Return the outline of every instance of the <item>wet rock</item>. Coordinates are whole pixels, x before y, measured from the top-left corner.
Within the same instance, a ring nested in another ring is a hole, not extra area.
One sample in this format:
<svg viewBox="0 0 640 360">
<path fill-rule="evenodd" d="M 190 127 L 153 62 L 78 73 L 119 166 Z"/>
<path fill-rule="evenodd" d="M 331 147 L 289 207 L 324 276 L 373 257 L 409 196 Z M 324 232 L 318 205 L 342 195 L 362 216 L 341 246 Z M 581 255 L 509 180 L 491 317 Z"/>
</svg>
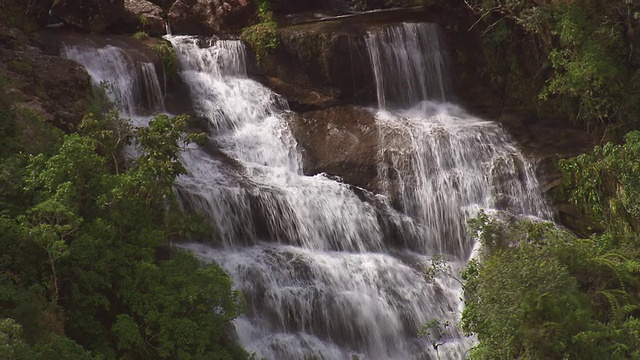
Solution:
<svg viewBox="0 0 640 360">
<path fill-rule="evenodd" d="M 29 1 L 27 8 L 27 15 L 35 19 L 37 24 L 40 26 L 45 26 L 49 21 L 49 11 L 54 1 L 52 0 L 37 0 L 33 1 Z"/>
<path fill-rule="evenodd" d="M 339 100 L 335 98 L 313 90 L 302 88 L 285 82 L 278 78 L 269 77 L 262 79 L 263 83 L 280 95 L 286 98 L 291 110 L 296 111 L 306 111 L 319 110 L 334 106 L 339 104 Z"/>
<path fill-rule="evenodd" d="M 390 8 L 403 7 L 407 7 L 414 6 L 421 3 L 420 1 L 412 0 L 354 0 L 352 6 L 353 10 L 369 10 Z"/>
<path fill-rule="evenodd" d="M 172 30 L 176 33 L 185 34 L 193 34 L 210 35 L 223 30 L 239 29 L 249 24 L 253 18 L 255 8 L 252 1 L 246 0 L 178 0 L 172 6 L 169 12 L 168 17 Z"/>
<path fill-rule="evenodd" d="M 125 13 L 124 0 L 58 0 L 52 7 L 53 14 L 61 19 L 66 23 L 85 31 L 100 33 L 105 32 L 107 28 L 117 21 L 122 19 Z"/>
<path fill-rule="evenodd" d="M 563 118 L 539 118 L 534 114 L 524 112 L 519 109 L 505 108 L 499 116 L 492 119 L 502 124 L 522 149 L 524 154 L 528 157 L 536 160 L 536 176 L 543 192 L 556 210 L 557 221 L 577 234 L 584 235 L 590 234 L 588 228 L 593 222 L 578 210 L 576 206 L 566 201 L 561 174 L 557 165 L 560 160 L 573 157 L 583 153 L 590 152 L 595 144 L 593 139 L 585 130 L 580 128 Z"/>
<path fill-rule="evenodd" d="M 305 173 L 309 175 L 320 173 L 339 176 L 350 184 L 365 188 L 374 192 L 378 192 L 377 170 L 378 133 L 374 115 L 370 110 L 348 105 L 344 105 L 321 110 L 308 112 L 295 116 L 291 120 L 291 126 L 294 136 L 302 148 L 305 161 Z"/>
<path fill-rule="evenodd" d="M 376 98 L 373 73 L 365 41 L 367 32 L 378 27 L 409 21 L 436 21 L 439 15 L 436 11 L 427 11 L 421 8 L 413 8 L 362 14 L 343 15 L 335 18 L 283 20 L 278 31 L 279 45 L 275 50 L 262 57 L 250 70 L 251 74 L 265 78 L 276 78 L 282 83 L 333 98 L 341 102 L 347 101 L 359 104 L 373 104 Z"/>
<path fill-rule="evenodd" d="M 123 20 L 123 28 L 130 32 L 138 31 L 139 30 L 144 31 L 153 36 L 159 36 L 165 33 L 164 21 L 162 17 L 163 12 L 162 8 L 146 0 L 125 0 L 124 3 L 125 8 Z"/>
<path fill-rule="evenodd" d="M 367 52 L 364 43 L 362 33 L 343 31 L 334 33 L 306 28 L 292 27 L 279 30 L 280 45 L 273 53 L 259 61 L 255 70 L 258 75 L 266 77 L 279 79 L 280 83 L 318 93 L 331 98 L 347 100 L 356 99 L 368 102 L 374 98 L 373 78 Z"/>
<path fill-rule="evenodd" d="M 278 0 L 271 3 L 273 12 L 279 15 L 279 13 L 286 14 L 294 14 L 307 13 L 307 15 L 312 15 L 312 12 L 330 13 L 335 12 L 343 13 L 351 10 L 351 1 L 347 0 Z"/>
<path fill-rule="evenodd" d="M 91 85 L 89 76 L 82 66 L 73 61 L 54 56 L 25 51 L 17 51 L 2 49 L 0 53 L 0 61 L 4 65 L 0 70 L 7 75 L 9 83 L 17 97 L 16 105 L 31 112 L 37 116 L 59 128 L 69 132 L 75 130 L 87 111 L 87 107 L 91 92 Z"/>
</svg>

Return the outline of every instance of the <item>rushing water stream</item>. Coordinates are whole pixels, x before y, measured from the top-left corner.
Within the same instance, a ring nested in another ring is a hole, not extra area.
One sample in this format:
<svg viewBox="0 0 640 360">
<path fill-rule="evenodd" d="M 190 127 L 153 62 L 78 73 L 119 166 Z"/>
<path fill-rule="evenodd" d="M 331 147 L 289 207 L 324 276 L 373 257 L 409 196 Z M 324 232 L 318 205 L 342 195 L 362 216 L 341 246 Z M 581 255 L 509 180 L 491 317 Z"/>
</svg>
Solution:
<svg viewBox="0 0 640 360">
<path fill-rule="evenodd" d="M 403 24 L 369 32 L 366 39 L 376 80 L 379 105 L 376 116 L 379 129 L 378 170 L 385 192 L 375 195 L 323 175 L 304 176 L 302 158 L 287 123 L 289 114 L 287 103 L 281 97 L 246 76 L 245 49 L 240 40 L 204 40 L 183 36 L 168 37 L 179 55 L 182 78 L 188 86 L 197 114 L 209 120 L 215 154 L 193 146 L 180 156 L 189 173 L 179 178 L 175 189 L 184 205 L 207 215 L 218 231 L 209 244 L 184 244 L 204 261 L 216 261 L 226 270 L 248 299 L 248 312 L 234 322 L 239 342 L 250 352 L 267 359 L 396 359 L 463 358 L 472 342 L 452 326 L 444 335 L 436 353 L 430 341 L 417 335 L 421 326 L 432 319 L 456 323 L 461 309 L 459 284 L 445 276 L 427 283 L 422 275 L 432 256 L 443 254 L 455 273 L 465 265 L 475 244 L 465 234 L 465 220 L 480 208 L 499 209 L 526 215 L 549 217 L 530 164 L 499 125 L 470 116 L 451 103 L 445 51 L 435 24 Z M 149 110 L 161 111 L 160 90 L 155 72 L 146 65 L 132 64 L 115 48 L 85 50 L 67 47 L 64 54 L 86 65 L 95 81 L 108 81 L 112 86 L 110 93 L 124 113 L 135 116 L 141 97 Z"/>
</svg>

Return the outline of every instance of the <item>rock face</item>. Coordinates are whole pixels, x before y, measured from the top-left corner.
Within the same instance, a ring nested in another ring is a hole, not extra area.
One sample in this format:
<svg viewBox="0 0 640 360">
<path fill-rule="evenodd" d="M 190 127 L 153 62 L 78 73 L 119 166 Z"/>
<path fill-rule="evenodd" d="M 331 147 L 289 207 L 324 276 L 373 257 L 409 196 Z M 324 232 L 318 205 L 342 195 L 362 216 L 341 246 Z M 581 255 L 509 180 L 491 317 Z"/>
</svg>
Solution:
<svg viewBox="0 0 640 360">
<path fill-rule="evenodd" d="M 172 30 L 176 33 L 210 35 L 223 30 L 239 29 L 249 24 L 252 19 L 255 8 L 253 4 L 250 0 L 178 0 L 172 6 L 169 12 L 168 17 Z"/>
<path fill-rule="evenodd" d="M 373 78 L 368 56 L 361 31 L 357 30 L 351 31 L 325 32 L 321 29 L 315 29 L 311 26 L 297 26 L 284 28 L 279 31 L 280 45 L 271 56 L 266 57 L 258 63 L 258 74 L 277 78 L 296 87 L 313 90 L 330 97 L 341 100 L 357 101 L 362 100 L 367 102 L 375 98 Z"/>
<path fill-rule="evenodd" d="M 352 7 L 356 10 L 369 10 L 400 7 L 405 7 L 419 5 L 422 1 L 410 0 L 354 0 Z"/>
<path fill-rule="evenodd" d="M 279 84 L 273 88 L 277 91 L 284 89 L 283 95 L 289 99 L 285 84 L 293 88 L 302 89 L 302 93 L 314 92 L 324 97 L 329 97 L 340 103 L 349 102 L 368 105 L 374 104 L 376 100 L 374 78 L 365 40 L 367 32 L 374 28 L 404 21 L 435 21 L 438 15 L 435 11 L 427 11 L 421 8 L 414 8 L 395 11 L 384 11 L 360 15 L 348 15 L 337 18 L 318 21 L 312 17 L 308 19 L 297 19 L 294 23 L 280 27 L 278 31 L 279 44 L 277 48 L 260 59 L 251 70 L 252 74 L 264 78 L 276 78 L 278 82 L 269 81 L 267 85 Z M 294 101 L 299 102 L 300 96 L 296 96 Z"/>
<path fill-rule="evenodd" d="M 53 5 L 52 10 L 54 14 L 66 23 L 74 26 L 85 31 L 100 33 L 104 32 L 107 28 L 115 22 L 123 18 L 124 14 L 124 0 L 59 0 Z"/>
<path fill-rule="evenodd" d="M 279 0 L 271 2 L 272 10 L 276 13 L 291 14 L 296 12 L 325 10 L 336 11 L 347 11 L 351 9 L 351 1 L 347 0 Z"/>
<path fill-rule="evenodd" d="M 49 19 L 49 10 L 54 0 L 37 0 L 28 2 L 33 5 L 27 7 L 27 15 L 32 16 L 36 21 L 39 26 L 45 26 Z"/>
<path fill-rule="evenodd" d="M 146 0 L 124 0 L 124 16 L 122 20 L 125 30 L 132 32 L 140 30 L 144 31 L 153 36 L 159 36 L 165 33 L 164 21 L 162 17 L 163 12 L 162 8 Z"/>
<path fill-rule="evenodd" d="M 76 62 L 55 56 L 46 55 L 37 47 L 24 44 L 30 44 L 30 40 L 22 38 L 19 32 L 9 30 L 0 26 L 0 73 L 5 75 L 10 90 L 16 98 L 16 106 L 29 111 L 40 118 L 67 132 L 75 130 L 86 113 L 92 88 L 89 76 L 84 68 Z"/>
<path fill-rule="evenodd" d="M 295 138 L 303 150 L 305 174 L 312 175 L 322 172 L 343 178 L 347 183 L 361 187 L 374 192 L 379 192 L 377 174 L 378 131 L 373 113 L 369 110 L 349 105 L 343 105 L 322 110 L 303 113 L 295 116 L 291 120 L 291 127 Z"/>
</svg>

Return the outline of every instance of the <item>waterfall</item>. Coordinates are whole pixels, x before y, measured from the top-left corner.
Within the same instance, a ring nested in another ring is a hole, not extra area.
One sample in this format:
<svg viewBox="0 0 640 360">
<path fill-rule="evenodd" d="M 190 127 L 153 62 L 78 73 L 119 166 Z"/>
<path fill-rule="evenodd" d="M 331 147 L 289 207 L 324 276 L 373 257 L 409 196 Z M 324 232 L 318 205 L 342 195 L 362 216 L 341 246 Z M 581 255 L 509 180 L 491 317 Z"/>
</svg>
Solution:
<svg viewBox="0 0 640 360">
<path fill-rule="evenodd" d="M 156 71 L 155 67 L 153 63 L 146 62 L 140 64 L 140 73 L 138 77 L 141 81 L 142 91 L 144 95 L 142 100 L 140 101 L 149 112 L 153 114 L 163 112 L 165 111 L 164 97 Z"/>
<path fill-rule="evenodd" d="M 424 23 L 420 24 L 412 23 L 407 23 L 397 26 L 392 26 L 370 32 L 366 39 L 375 78 L 379 108 L 386 109 L 389 105 L 406 106 L 428 99 L 439 101 L 445 100 L 451 93 L 451 86 L 448 78 L 447 55 L 441 39 L 439 27 L 435 24 Z"/>
<path fill-rule="evenodd" d="M 454 104 L 443 102 L 452 95 L 444 46 L 435 24 L 404 24 L 371 31 L 366 38 L 377 87 L 379 107 L 375 112 L 378 131 L 378 175 L 384 191 L 377 195 L 323 174 L 305 176 L 299 147 L 289 128 L 291 114 L 284 99 L 248 77 L 245 48 L 240 40 L 202 39 L 185 36 L 169 36 L 181 64 L 180 74 L 187 85 L 197 115 L 208 120 L 211 130 L 206 147 L 191 146 L 179 155 L 188 173 L 177 178 L 175 190 L 184 207 L 201 212 L 213 225 L 216 234 L 206 243 L 181 243 L 204 261 L 215 261 L 223 267 L 246 297 L 249 310 L 234 322 L 239 343 L 258 358 L 290 360 L 307 359 L 462 359 L 472 342 L 455 327 L 447 328 L 435 350 L 430 339 L 417 335 L 423 325 L 432 320 L 457 323 L 461 309 L 459 284 L 445 275 L 428 282 L 422 274 L 434 255 L 443 256 L 456 274 L 465 266 L 474 244 L 465 234 L 465 221 L 481 208 L 502 210 L 517 214 L 549 218 L 551 214 L 540 195 L 532 164 L 522 155 L 508 135 L 497 124 L 471 116 Z M 162 94 L 152 64 L 137 63 L 115 46 L 96 48 L 65 47 L 64 55 L 85 65 L 96 84 L 106 83 L 108 94 L 122 113 L 131 116 L 141 114 L 142 110 L 163 111 Z"/>
<path fill-rule="evenodd" d="M 421 274 L 429 262 L 428 251 L 413 238 L 423 239 L 423 225 L 390 207 L 385 199 L 360 189 L 357 193 L 350 186 L 323 175 L 304 176 L 298 147 L 287 126 L 288 108 L 280 97 L 246 76 L 244 47 L 239 40 L 200 40 L 193 37 L 168 37 L 175 47 L 182 67 L 181 74 L 188 86 L 199 115 L 208 118 L 213 129 L 210 141 L 220 152 L 213 156 L 196 147 L 181 154 L 189 174 L 178 178 L 177 191 L 184 204 L 209 216 L 217 230 L 216 242 L 210 245 L 193 243 L 184 245 L 205 261 L 215 261 L 229 273 L 235 285 L 247 295 L 249 311 L 235 322 L 240 343 L 259 358 L 276 359 L 322 358 L 327 359 L 410 359 L 429 358 L 430 342 L 417 336 L 420 326 L 432 319 L 454 322 L 457 318 L 459 289 L 447 277 L 428 284 Z M 462 358 L 468 342 L 454 329 L 447 333 L 447 344 L 439 352 L 453 358 Z M 392 246 L 393 241 L 415 244 L 416 251 Z M 462 262 L 452 258 L 453 267 L 462 267 Z"/>
<path fill-rule="evenodd" d="M 86 68 L 95 86 L 103 87 L 110 101 L 114 103 L 116 108 L 123 116 L 138 116 L 147 113 L 158 113 L 164 111 L 164 98 L 154 64 L 149 62 L 137 62 L 131 59 L 121 48 L 110 45 L 102 47 L 86 46 L 63 46 L 61 56 L 76 61 Z"/>
<path fill-rule="evenodd" d="M 411 23 L 370 31 L 366 39 L 377 86 L 379 111 L 376 116 L 379 132 L 379 169 L 386 192 L 401 211 L 425 225 L 427 241 L 440 253 L 451 254 L 462 260 L 468 257 L 474 245 L 466 234 L 466 220 L 480 209 L 496 209 L 518 214 L 550 219 L 552 214 L 541 195 L 532 163 L 525 158 L 505 131 L 496 123 L 476 118 L 454 104 L 443 102 L 452 94 L 446 63 L 446 52 L 437 24 Z"/>
</svg>

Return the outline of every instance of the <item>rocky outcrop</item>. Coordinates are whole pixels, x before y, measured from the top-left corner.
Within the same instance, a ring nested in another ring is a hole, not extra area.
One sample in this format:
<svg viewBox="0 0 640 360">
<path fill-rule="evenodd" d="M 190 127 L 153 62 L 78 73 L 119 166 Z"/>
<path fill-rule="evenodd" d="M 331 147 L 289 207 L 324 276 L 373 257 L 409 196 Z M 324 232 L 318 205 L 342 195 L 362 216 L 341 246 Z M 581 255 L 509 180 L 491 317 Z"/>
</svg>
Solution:
<svg viewBox="0 0 640 360">
<path fill-rule="evenodd" d="M 35 19 L 37 24 L 40 26 L 46 26 L 49 20 L 49 11 L 54 1 L 52 0 L 33 0 L 26 3 L 26 15 Z"/>
<path fill-rule="evenodd" d="M 351 10 L 351 0 L 278 0 L 271 2 L 271 7 L 275 14 L 281 13 L 289 15 L 290 14 L 309 11 L 344 12 Z"/>
<path fill-rule="evenodd" d="M 370 110 L 349 105 L 343 105 L 322 110 L 308 112 L 293 116 L 290 123 L 294 136 L 303 151 L 305 174 L 310 175 L 322 173 L 340 177 L 350 184 L 364 188 L 374 192 L 379 192 L 377 174 L 378 130 L 375 121 L 375 116 Z"/>
<path fill-rule="evenodd" d="M 252 21 L 255 10 L 253 2 L 249 0 L 177 0 L 172 6 L 168 15 L 168 19 L 172 29 L 176 33 L 210 35 L 225 30 L 239 29 L 247 25 Z"/>
<path fill-rule="evenodd" d="M 102 33 L 110 26 L 117 21 L 122 19 L 125 13 L 124 0 L 59 0 L 53 5 L 52 10 L 54 14 L 68 24 L 83 30 L 98 33 Z"/>
<path fill-rule="evenodd" d="M 408 7 L 412 6 L 421 5 L 425 1 L 417 0 L 354 0 L 352 6 L 353 10 L 370 10 L 391 8 L 404 7 Z"/>
<path fill-rule="evenodd" d="M 144 31 L 150 35 L 155 36 L 164 35 L 165 31 L 164 21 L 162 16 L 163 12 L 162 8 L 149 1 L 143 0 L 124 0 L 124 16 L 122 19 L 123 27 L 127 32 Z"/>
<path fill-rule="evenodd" d="M 352 100 L 373 99 L 374 93 L 372 74 L 362 32 L 357 30 L 351 31 L 327 32 L 323 31 L 323 27 L 318 27 L 310 25 L 283 28 L 278 33 L 280 45 L 272 54 L 261 59 L 257 66 L 257 74 L 280 79 L 283 83 L 287 83 L 300 88 L 312 90 L 329 97 L 342 100 Z"/>
<path fill-rule="evenodd" d="M 34 41 L 23 36 L 20 32 L 0 27 L 0 72 L 7 82 L 8 88 L 15 98 L 15 106 L 23 109 L 65 131 L 74 131 L 86 113 L 92 89 L 89 76 L 84 68 L 79 64 L 73 61 L 54 56 L 43 54 Z"/>
<path fill-rule="evenodd" d="M 535 159 L 537 163 L 536 174 L 542 190 L 555 209 L 558 221 L 577 234 L 590 235 L 588 228 L 593 222 L 580 212 L 576 206 L 566 201 L 561 174 L 557 166 L 560 160 L 577 156 L 591 151 L 595 145 L 594 140 L 585 130 L 578 127 L 574 124 L 569 124 L 566 119 L 553 118 L 549 117 L 538 118 L 535 114 L 526 113 L 513 108 L 504 108 L 499 116 L 489 118 L 502 124 L 509 133 L 516 141 L 528 158 Z"/>
<path fill-rule="evenodd" d="M 286 84 L 293 88 L 298 88 L 330 98 L 339 103 L 350 102 L 369 105 L 376 101 L 374 79 L 365 41 L 367 32 L 374 28 L 404 21 L 437 21 L 440 13 L 422 8 L 413 8 L 394 11 L 385 11 L 358 15 L 354 14 L 321 20 L 317 20 L 312 16 L 307 19 L 297 17 L 294 23 L 285 21 L 278 31 L 278 47 L 261 58 L 251 70 L 252 74 L 263 78 L 276 78 L 280 86 L 273 89 L 280 90 Z"/>
</svg>

